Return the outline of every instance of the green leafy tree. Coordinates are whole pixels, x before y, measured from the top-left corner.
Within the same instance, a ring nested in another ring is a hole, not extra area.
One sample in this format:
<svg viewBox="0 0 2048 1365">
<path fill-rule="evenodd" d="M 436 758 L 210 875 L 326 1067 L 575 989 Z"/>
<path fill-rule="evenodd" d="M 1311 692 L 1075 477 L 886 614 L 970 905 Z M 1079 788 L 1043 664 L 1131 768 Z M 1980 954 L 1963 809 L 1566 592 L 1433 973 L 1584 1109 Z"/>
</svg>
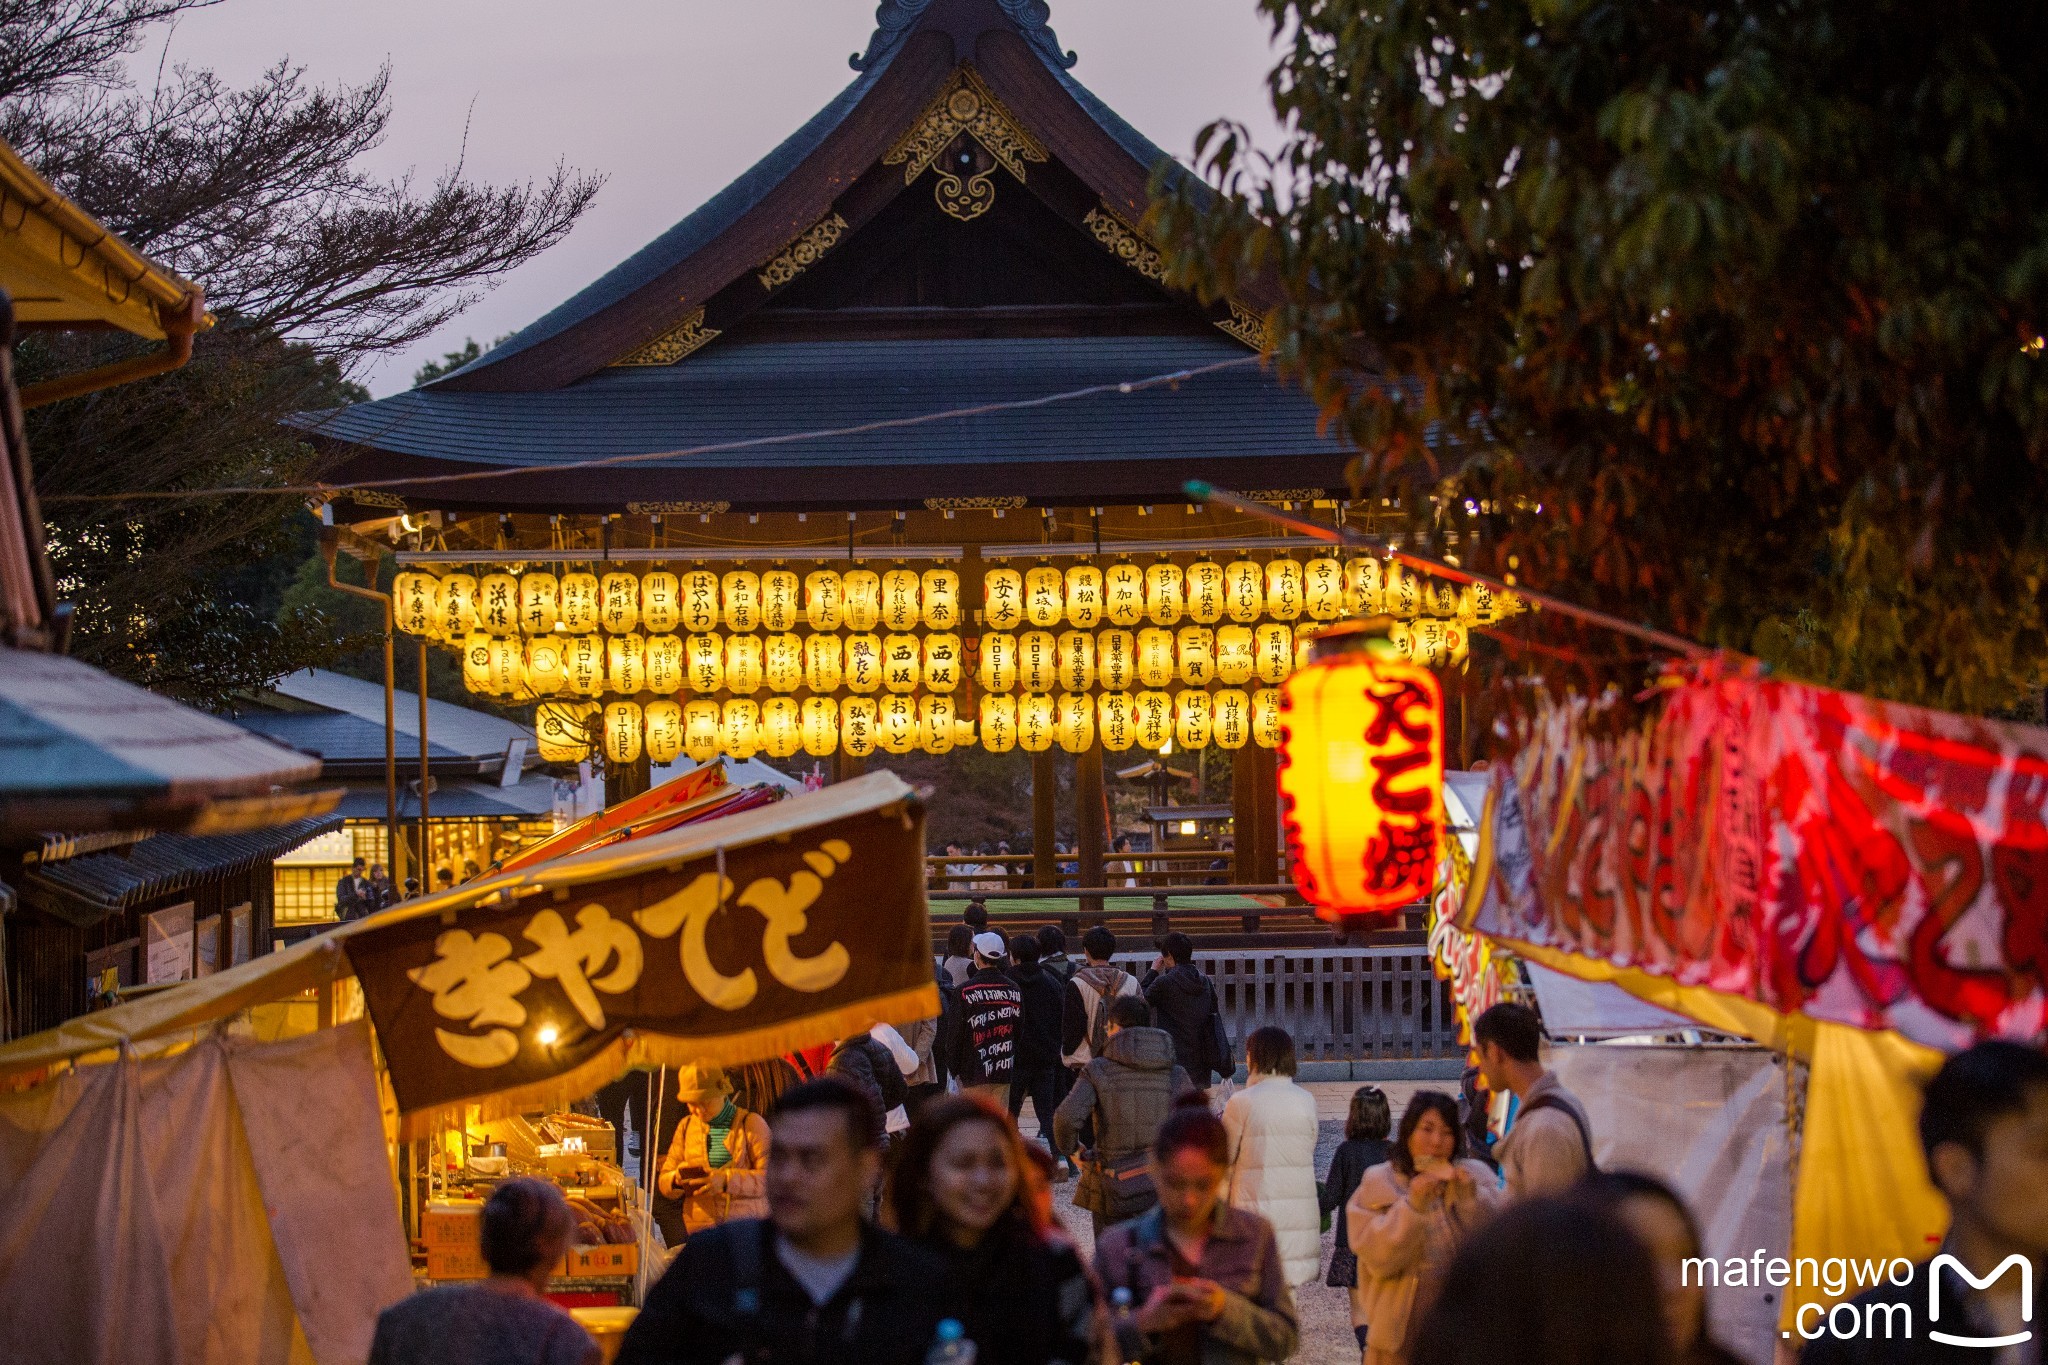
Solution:
<svg viewBox="0 0 2048 1365">
<path fill-rule="evenodd" d="M 2048 677 L 2042 589 L 2048 576 L 2048 362 L 2040 336 L 2048 314 L 2048 11 L 1993 2 L 1924 7 L 1889 0 L 1628 0 L 1261 0 L 1285 53 L 1268 83 L 1285 142 L 1262 154 L 1239 126 L 1212 124 L 1198 142 L 1199 177 L 1161 171 L 1152 221 L 1170 253 L 1172 280 L 1217 296 L 1256 283 L 1274 291 L 1275 358 L 1361 451 L 1353 470 L 1362 493 L 1400 499 L 1402 531 L 1420 544 L 1577 600 L 1760 657 L 1790 673 L 1887 697 L 1975 712 L 2015 707 Z M 1546 622 L 1546 636 L 1610 661 L 1642 655 L 1613 635 L 1572 641 Z"/>
</svg>

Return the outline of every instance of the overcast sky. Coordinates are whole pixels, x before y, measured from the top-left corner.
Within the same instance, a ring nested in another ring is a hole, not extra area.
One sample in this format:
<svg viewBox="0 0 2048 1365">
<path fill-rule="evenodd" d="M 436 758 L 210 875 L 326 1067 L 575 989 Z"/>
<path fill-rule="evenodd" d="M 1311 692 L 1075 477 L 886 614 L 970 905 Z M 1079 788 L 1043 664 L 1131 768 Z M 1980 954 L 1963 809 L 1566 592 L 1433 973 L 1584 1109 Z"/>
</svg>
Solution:
<svg viewBox="0 0 2048 1365">
<path fill-rule="evenodd" d="M 590 211 L 566 240 L 506 279 L 440 334 L 377 365 L 366 377 L 379 396 L 407 387 L 418 364 L 475 336 L 481 343 L 528 323 L 674 223 L 781 141 L 853 78 L 847 56 L 864 47 L 874 23 L 871 0 L 237 0 L 186 16 L 136 57 L 138 67 L 168 60 L 211 67 L 240 82 L 287 55 L 321 82 L 361 81 L 387 60 L 392 68 L 393 116 L 388 140 L 372 157 L 373 169 L 430 182 L 465 150 L 468 174 L 497 183 L 543 177 L 557 160 L 610 177 Z M 1073 74 L 1167 151 L 1185 158 L 1201 125 L 1219 116 L 1241 119 L 1270 144 L 1274 125 L 1261 85 L 1274 57 L 1251 0 L 1052 0 L 1052 25 L 1063 47 L 1080 55 Z"/>
</svg>

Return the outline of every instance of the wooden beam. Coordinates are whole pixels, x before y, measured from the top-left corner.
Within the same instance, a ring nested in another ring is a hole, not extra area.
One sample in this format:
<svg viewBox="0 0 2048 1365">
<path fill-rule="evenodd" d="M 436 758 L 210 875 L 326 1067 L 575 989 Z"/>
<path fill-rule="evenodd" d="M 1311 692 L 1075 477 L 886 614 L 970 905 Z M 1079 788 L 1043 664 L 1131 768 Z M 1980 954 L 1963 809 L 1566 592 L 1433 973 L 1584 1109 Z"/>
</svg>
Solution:
<svg viewBox="0 0 2048 1365">
<path fill-rule="evenodd" d="M 1103 753 L 1099 738 L 1077 757 L 1075 788 L 1075 817 L 1077 860 L 1077 881 L 1081 887 L 1101 887 L 1104 883 L 1104 866 L 1108 843 L 1108 825 Z M 1098 898 L 1084 898 L 1082 913 L 1100 913 L 1102 906 Z"/>
<path fill-rule="evenodd" d="M 1056 851 L 1057 802 L 1057 772 L 1052 752 L 1048 750 L 1032 754 L 1033 885 L 1037 888 L 1055 888 L 1059 882 Z"/>
<path fill-rule="evenodd" d="M 1258 812 L 1255 788 L 1257 777 L 1249 755 L 1255 750 L 1249 746 L 1232 753 L 1233 849 L 1231 879 L 1234 884 L 1247 885 L 1258 884 L 1259 879 L 1255 872 L 1257 861 Z"/>
</svg>

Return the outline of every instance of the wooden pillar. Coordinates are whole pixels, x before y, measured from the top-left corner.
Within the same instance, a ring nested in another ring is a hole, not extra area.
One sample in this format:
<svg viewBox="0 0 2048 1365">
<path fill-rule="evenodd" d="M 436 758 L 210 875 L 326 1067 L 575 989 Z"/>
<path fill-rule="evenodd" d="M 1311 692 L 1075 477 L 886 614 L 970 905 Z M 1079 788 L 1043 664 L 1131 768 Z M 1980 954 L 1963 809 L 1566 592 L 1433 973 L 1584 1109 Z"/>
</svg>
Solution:
<svg viewBox="0 0 2048 1365">
<path fill-rule="evenodd" d="M 1277 760 L 1275 750 L 1248 744 L 1240 753 L 1252 756 L 1259 839 L 1251 882 L 1259 884 L 1274 884 L 1279 878 L 1279 832 L 1278 821 Z"/>
<path fill-rule="evenodd" d="M 831 782 L 836 783 L 861 776 L 865 771 L 865 758 L 835 749 L 832 758 L 832 769 Z"/>
<path fill-rule="evenodd" d="M 629 798 L 643 794 L 649 789 L 651 780 L 649 759 L 643 749 L 642 755 L 631 764 L 607 764 L 605 779 L 605 797 L 607 808 Z"/>
<path fill-rule="evenodd" d="M 1232 802 L 1234 851 L 1232 859 L 1231 880 L 1234 884 L 1254 884 L 1260 880 L 1256 875 L 1259 816 L 1256 792 L 1257 775 L 1250 755 L 1256 751 L 1255 747 L 1247 746 L 1232 753 Z"/>
<path fill-rule="evenodd" d="M 1109 834 L 1104 779 L 1103 751 L 1099 739 L 1077 756 L 1075 787 L 1075 818 L 1077 858 L 1077 881 L 1081 887 L 1101 887 L 1104 883 L 1104 866 Z M 1083 912 L 1101 913 L 1100 899 L 1088 898 L 1082 905 Z"/>
<path fill-rule="evenodd" d="M 1047 750 L 1031 753 L 1032 790 L 1033 886 L 1039 888 L 1057 887 L 1059 881 L 1056 845 L 1057 797 L 1057 771 L 1052 751 Z"/>
</svg>

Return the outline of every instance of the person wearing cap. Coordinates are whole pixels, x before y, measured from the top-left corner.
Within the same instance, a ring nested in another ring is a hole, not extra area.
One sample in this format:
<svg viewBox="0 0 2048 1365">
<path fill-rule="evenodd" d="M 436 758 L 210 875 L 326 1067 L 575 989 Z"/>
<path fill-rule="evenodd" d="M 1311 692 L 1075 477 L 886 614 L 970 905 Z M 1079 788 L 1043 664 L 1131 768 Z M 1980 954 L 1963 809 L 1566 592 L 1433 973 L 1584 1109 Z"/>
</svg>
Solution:
<svg viewBox="0 0 2048 1365">
<path fill-rule="evenodd" d="M 954 1017 L 950 1052 L 963 1093 L 978 1094 L 999 1109 L 1007 1110 L 1010 1084 L 1016 1074 L 1017 1050 L 1023 1020 L 1022 995 L 1018 984 L 1007 972 L 1007 943 L 999 933 L 984 930 L 971 941 L 975 969 L 959 987 L 960 1005 Z"/>
<path fill-rule="evenodd" d="M 656 1183 L 658 1193 L 681 1204 L 681 1231 L 690 1236 L 732 1219 L 763 1217 L 766 1213 L 764 1175 L 770 1152 L 770 1127 L 764 1118 L 737 1105 L 730 1079 L 721 1068 L 686 1066 L 680 1068 L 677 1096 L 687 1109 L 659 1166 Z"/>
</svg>

